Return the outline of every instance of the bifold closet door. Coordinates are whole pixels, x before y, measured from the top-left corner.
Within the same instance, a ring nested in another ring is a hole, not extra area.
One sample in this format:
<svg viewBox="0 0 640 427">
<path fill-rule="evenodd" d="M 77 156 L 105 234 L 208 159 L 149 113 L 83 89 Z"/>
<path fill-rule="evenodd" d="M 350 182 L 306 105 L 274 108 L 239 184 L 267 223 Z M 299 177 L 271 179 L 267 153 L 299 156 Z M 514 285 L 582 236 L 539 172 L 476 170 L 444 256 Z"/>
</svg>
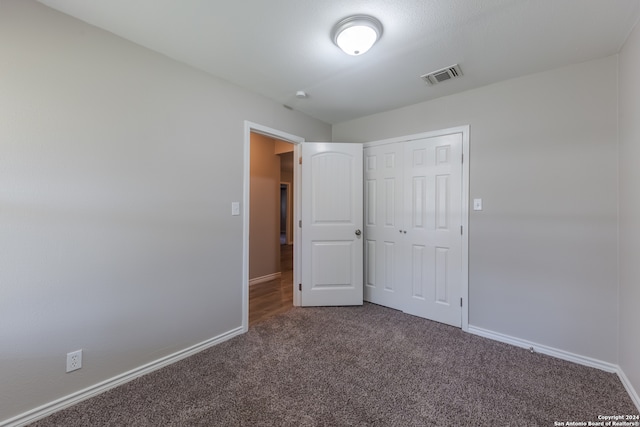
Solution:
<svg viewBox="0 0 640 427">
<path fill-rule="evenodd" d="M 403 145 L 398 143 L 365 148 L 364 154 L 364 233 L 365 237 L 364 246 L 365 269 L 364 280 L 364 300 L 400 310 L 403 310 L 403 302 L 407 296 L 407 290 L 401 287 L 407 284 L 402 279 L 404 273 L 401 268 L 403 235 L 402 223 L 403 195 L 404 190 Z"/>
<path fill-rule="evenodd" d="M 405 146 L 405 177 L 404 226 L 407 230 L 404 261 L 410 293 L 403 309 L 405 312 L 455 326 L 461 327 L 462 244 L 462 134 L 453 134 L 407 142 Z"/>
<path fill-rule="evenodd" d="M 366 147 L 364 157 L 365 245 L 364 251 L 365 271 L 364 299 L 422 317 L 460 327 L 462 321 L 460 304 L 462 280 L 462 134 L 452 134 L 411 141 Z"/>
</svg>

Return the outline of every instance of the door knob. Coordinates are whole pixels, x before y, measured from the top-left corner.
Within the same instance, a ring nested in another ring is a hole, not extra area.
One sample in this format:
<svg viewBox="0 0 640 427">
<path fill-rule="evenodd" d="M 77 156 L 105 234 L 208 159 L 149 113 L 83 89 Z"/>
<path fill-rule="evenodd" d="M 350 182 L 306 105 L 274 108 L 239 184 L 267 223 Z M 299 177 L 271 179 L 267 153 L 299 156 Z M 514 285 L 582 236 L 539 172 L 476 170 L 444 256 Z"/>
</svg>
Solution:
<svg viewBox="0 0 640 427">
<path fill-rule="evenodd" d="M 355 232 L 356 235 L 359 236 L 361 235 L 361 230 L 357 229 Z"/>
</svg>

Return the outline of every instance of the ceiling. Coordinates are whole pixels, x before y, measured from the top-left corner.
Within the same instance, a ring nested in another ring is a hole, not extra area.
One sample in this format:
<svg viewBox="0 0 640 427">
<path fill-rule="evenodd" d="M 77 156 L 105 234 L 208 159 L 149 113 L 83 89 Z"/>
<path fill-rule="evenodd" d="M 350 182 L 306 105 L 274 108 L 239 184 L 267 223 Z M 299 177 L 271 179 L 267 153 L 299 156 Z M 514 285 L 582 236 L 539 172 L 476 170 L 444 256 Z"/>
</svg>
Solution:
<svg viewBox="0 0 640 427">
<path fill-rule="evenodd" d="M 640 0 L 269 0 L 38 0 L 44 4 L 153 50 L 200 69 L 331 124 L 452 94 L 503 80 L 617 53 L 640 16 Z M 335 46 L 330 37 L 331 28 L 341 19 L 352 14 L 371 14 L 383 23 L 383 37 L 367 54 L 354 57 L 346 55 Z M 420 75 L 458 63 L 464 73 L 461 78 L 430 86 L 420 79 Z M 308 93 L 307 99 L 298 99 L 295 95 L 299 89 Z"/>
</svg>

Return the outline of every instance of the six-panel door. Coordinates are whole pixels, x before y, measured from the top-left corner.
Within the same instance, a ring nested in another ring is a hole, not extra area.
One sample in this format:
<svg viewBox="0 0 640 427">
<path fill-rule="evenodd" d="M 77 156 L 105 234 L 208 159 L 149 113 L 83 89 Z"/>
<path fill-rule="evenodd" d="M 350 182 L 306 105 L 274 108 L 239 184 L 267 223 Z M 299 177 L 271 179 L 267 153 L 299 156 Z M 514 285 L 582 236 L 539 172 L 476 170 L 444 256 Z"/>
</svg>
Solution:
<svg viewBox="0 0 640 427">
<path fill-rule="evenodd" d="M 365 182 L 364 186 L 365 208 L 365 300 L 402 310 L 408 313 L 456 326 L 461 326 L 462 246 L 462 134 L 453 134 L 365 148 Z"/>
<path fill-rule="evenodd" d="M 404 172 L 403 153 L 404 148 L 402 144 L 388 144 L 380 146 L 366 147 L 364 157 L 364 222 L 365 226 L 364 255 L 364 300 L 403 311 L 406 294 L 403 288 L 403 222 Z"/>
</svg>

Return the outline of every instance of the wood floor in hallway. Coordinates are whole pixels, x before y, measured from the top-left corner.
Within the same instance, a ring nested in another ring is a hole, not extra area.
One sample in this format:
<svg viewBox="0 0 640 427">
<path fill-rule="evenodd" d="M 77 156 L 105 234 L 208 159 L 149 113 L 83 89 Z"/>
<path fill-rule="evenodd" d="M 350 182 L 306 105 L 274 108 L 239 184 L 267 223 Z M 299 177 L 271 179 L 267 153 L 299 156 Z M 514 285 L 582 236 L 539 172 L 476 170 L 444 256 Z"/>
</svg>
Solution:
<svg viewBox="0 0 640 427">
<path fill-rule="evenodd" d="M 293 245 L 281 245 L 281 278 L 266 282 L 253 285 L 249 289 L 249 326 L 274 315 L 285 312 L 292 308 L 293 304 Z"/>
</svg>

